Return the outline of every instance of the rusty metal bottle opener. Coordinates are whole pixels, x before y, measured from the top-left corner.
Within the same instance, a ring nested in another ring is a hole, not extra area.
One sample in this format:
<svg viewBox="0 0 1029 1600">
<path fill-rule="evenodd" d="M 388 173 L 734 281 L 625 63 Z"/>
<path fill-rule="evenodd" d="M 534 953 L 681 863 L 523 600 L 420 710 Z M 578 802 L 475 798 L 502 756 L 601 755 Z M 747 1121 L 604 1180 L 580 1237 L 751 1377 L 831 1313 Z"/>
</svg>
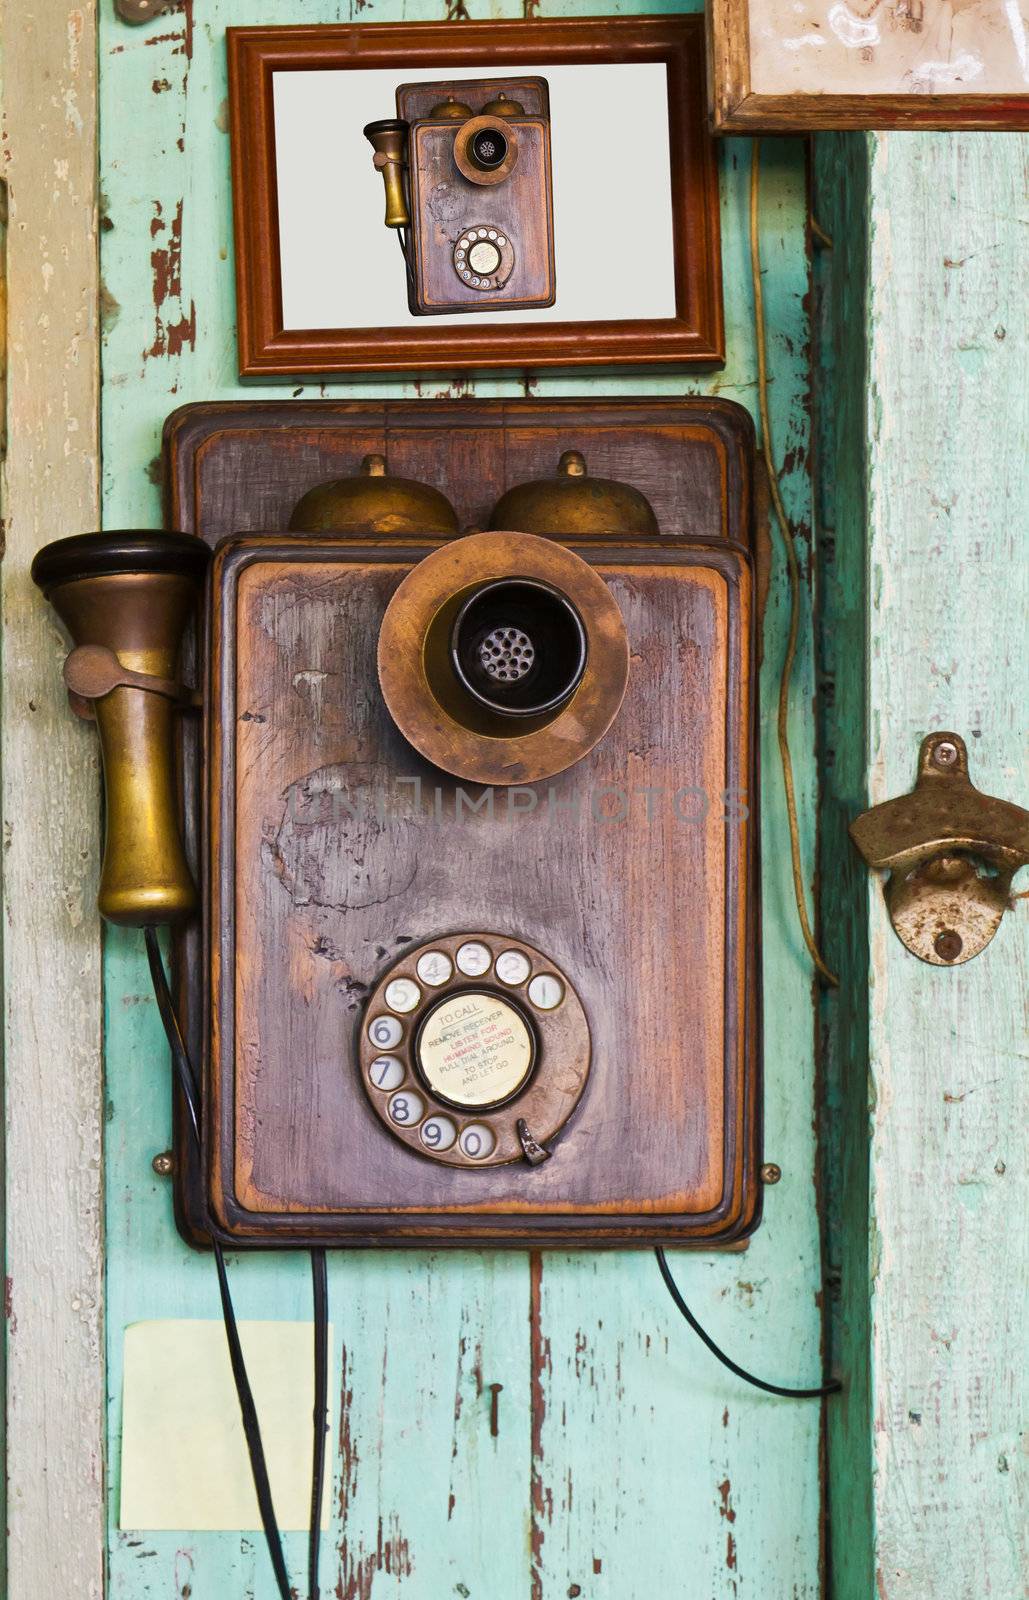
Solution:
<svg viewBox="0 0 1029 1600">
<path fill-rule="evenodd" d="M 1029 811 L 978 790 L 969 778 L 966 744 L 956 733 L 940 731 L 923 739 L 914 791 L 887 801 L 860 815 L 850 826 L 851 838 L 870 867 L 891 872 L 884 891 L 892 925 L 907 949 L 926 963 L 943 966 L 959 965 L 979 954 L 992 939 L 1010 902 L 1011 881 L 1017 869 L 1029 863 Z"/>
</svg>

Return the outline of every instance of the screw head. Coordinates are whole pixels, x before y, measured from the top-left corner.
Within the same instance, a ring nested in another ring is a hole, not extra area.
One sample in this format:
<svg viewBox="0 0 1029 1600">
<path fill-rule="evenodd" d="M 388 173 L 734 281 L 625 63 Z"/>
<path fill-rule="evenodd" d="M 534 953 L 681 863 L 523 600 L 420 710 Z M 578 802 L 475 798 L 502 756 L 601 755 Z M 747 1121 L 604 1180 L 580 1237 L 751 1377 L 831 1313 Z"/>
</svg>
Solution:
<svg viewBox="0 0 1029 1600">
<path fill-rule="evenodd" d="M 151 1165 L 153 1170 L 157 1175 L 165 1177 L 172 1175 L 174 1168 L 174 1160 L 172 1151 L 168 1150 L 157 1154 L 153 1157 Z"/>
<path fill-rule="evenodd" d="M 943 740 L 934 746 L 932 754 L 932 762 L 938 767 L 946 769 L 954 765 L 958 758 L 958 748 L 951 740 Z"/>
<path fill-rule="evenodd" d="M 782 1176 L 782 1169 L 777 1163 L 772 1162 L 763 1164 L 760 1170 L 760 1174 L 762 1182 L 767 1185 L 773 1185 L 778 1184 Z"/>
<path fill-rule="evenodd" d="M 156 16 L 162 11 L 169 0 L 115 0 L 115 9 L 119 17 L 127 23 L 142 23 Z"/>
<path fill-rule="evenodd" d="M 946 929 L 938 934 L 934 941 L 934 950 L 943 962 L 954 962 L 960 955 L 963 948 L 963 941 L 961 936 L 956 930 Z"/>
</svg>

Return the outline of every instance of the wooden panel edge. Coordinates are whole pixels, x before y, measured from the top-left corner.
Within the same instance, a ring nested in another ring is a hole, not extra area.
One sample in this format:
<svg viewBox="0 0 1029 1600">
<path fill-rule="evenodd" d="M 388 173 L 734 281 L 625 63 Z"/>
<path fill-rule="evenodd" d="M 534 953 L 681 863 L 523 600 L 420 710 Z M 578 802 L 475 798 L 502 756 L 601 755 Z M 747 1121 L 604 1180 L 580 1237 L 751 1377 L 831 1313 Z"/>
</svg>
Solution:
<svg viewBox="0 0 1029 1600">
<path fill-rule="evenodd" d="M 99 519 L 99 394 L 96 7 L 42 0 L 30 13 L 8 4 L 0 15 L 4 83 L 5 181 L 10 203 L 5 266 L 11 313 L 7 336 L 6 456 L 0 482 L 7 545 L 0 576 L 3 651 L 2 782 L 5 826 L 3 963 L 6 1125 L 5 1129 L 7 1564 L 5 1593 L 21 1597 L 53 1591 L 99 1599 L 103 1592 L 106 1548 L 104 1461 L 106 1379 L 104 1354 L 102 981 L 100 931 L 94 905 L 99 847 L 98 756 L 94 731 L 69 715 L 60 670 L 62 643 L 53 615 L 29 579 L 30 560 L 43 539 L 97 528 Z"/>
<path fill-rule="evenodd" d="M 708 0 L 706 38 L 708 69 L 708 101 L 711 124 L 717 134 L 846 130 L 885 131 L 909 128 L 943 132 L 958 129 L 1024 131 L 1029 129 L 1029 95 L 955 95 L 760 93 L 752 89 L 750 51 L 749 0 Z"/>
<path fill-rule="evenodd" d="M 728 132 L 733 126 L 732 119 L 738 107 L 750 94 L 749 67 L 750 46 L 747 0 L 708 0 L 706 15 L 707 82 L 709 116 L 715 133 Z"/>
<path fill-rule="evenodd" d="M 716 123 L 718 133 L 794 133 L 826 131 L 1010 131 L 1029 131 L 1029 96 L 1006 99 L 985 96 L 819 95 L 767 95 L 747 93 L 727 107 Z"/>
</svg>

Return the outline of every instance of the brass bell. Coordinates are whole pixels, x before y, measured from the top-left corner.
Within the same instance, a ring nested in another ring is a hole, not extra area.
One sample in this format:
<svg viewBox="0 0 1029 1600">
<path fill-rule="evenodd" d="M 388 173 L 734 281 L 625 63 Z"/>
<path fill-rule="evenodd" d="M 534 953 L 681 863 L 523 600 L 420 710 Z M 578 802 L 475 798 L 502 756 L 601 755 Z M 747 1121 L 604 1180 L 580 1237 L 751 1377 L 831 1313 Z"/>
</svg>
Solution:
<svg viewBox="0 0 1029 1600">
<path fill-rule="evenodd" d="M 455 98 L 454 94 L 449 94 L 445 100 L 434 105 L 428 113 L 430 119 L 463 121 L 473 115 L 471 107 Z"/>
<path fill-rule="evenodd" d="M 196 911 L 197 896 L 179 831 L 175 746 L 176 707 L 193 698 L 175 679 L 182 636 L 198 598 L 211 551 L 200 539 L 182 534 L 133 531 L 68 537 L 49 544 L 36 554 L 30 574 L 60 616 L 76 647 L 66 661 L 65 678 L 74 701 L 93 708 L 101 743 L 105 787 L 106 835 L 97 907 L 108 922 L 137 927 L 181 922 Z"/>
<path fill-rule="evenodd" d="M 575 535 L 584 537 L 617 534 L 628 538 L 654 536 L 660 531 L 651 504 L 639 490 L 618 481 L 589 477 L 582 453 L 572 450 L 562 453 L 555 477 L 527 482 L 508 490 L 495 505 L 489 522 L 490 529 L 509 529 L 556 537 Z"/>
<path fill-rule="evenodd" d="M 524 115 L 524 107 L 519 101 L 509 98 L 502 90 L 497 97 L 486 104 L 482 109 L 481 115 L 486 116 L 516 117 Z"/>
<path fill-rule="evenodd" d="M 385 457 L 380 454 L 370 454 L 363 457 L 359 474 L 319 485 L 305 493 L 295 506 L 289 522 L 289 531 L 300 533 L 332 533 L 425 534 L 450 535 L 459 532 L 457 517 L 451 502 L 438 490 L 419 481 L 388 475 Z"/>
</svg>

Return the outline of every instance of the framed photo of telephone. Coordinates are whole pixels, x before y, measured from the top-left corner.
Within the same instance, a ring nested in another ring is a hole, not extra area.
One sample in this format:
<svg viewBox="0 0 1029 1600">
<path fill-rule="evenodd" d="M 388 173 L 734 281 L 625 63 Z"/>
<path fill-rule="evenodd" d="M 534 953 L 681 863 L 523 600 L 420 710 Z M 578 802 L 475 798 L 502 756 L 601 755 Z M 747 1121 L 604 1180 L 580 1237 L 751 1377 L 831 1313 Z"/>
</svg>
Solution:
<svg viewBox="0 0 1029 1600">
<path fill-rule="evenodd" d="M 227 29 L 240 371 L 243 376 L 635 366 L 718 365 L 724 357 L 717 175 L 714 147 L 706 125 L 702 17 L 674 16 L 525 22 L 437 23 L 234 28 Z"/>
</svg>

